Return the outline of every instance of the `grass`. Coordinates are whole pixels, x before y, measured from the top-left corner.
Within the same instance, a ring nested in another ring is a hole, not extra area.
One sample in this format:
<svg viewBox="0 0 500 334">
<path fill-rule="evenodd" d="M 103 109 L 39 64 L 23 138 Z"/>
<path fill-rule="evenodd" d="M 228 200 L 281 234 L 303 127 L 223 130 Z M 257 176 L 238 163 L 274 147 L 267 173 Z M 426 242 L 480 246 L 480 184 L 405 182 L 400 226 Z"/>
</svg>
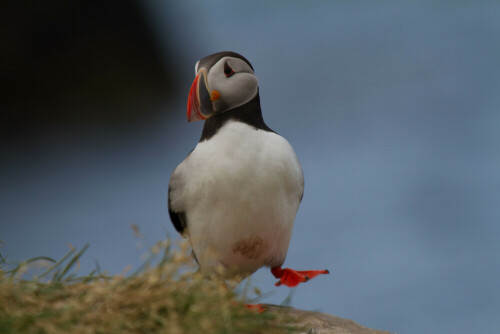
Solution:
<svg viewBox="0 0 500 334">
<path fill-rule="evenodd" d="M 241 295 L 235 292 L 235 284 L 228 284 L 216 279 L 206 279 L 197 272 L 196 265 L 189 254 L 189 248 L 185 242 L 173 248 L 168 240 L 157 244 L 151 250 L 151 254 L 140 269 L 129 275 L 107 275 L 95 270 L 86 276 L 78 276 L 74 271 L 88 245 L 79 250 L 73 249 L 58 261 L 47 257 L 36 257 L 10 268 L 4 257 L 0 256 L 0 334 L 46 333 L 167 333 L 171 334 L 192 333 L 290 333 L 293 329 L 285 315 L 265 312 L 261 314 L 246 308 Z M 151 264 L 157 255 L 161 258 L 155 265 Z"/>
</svg>

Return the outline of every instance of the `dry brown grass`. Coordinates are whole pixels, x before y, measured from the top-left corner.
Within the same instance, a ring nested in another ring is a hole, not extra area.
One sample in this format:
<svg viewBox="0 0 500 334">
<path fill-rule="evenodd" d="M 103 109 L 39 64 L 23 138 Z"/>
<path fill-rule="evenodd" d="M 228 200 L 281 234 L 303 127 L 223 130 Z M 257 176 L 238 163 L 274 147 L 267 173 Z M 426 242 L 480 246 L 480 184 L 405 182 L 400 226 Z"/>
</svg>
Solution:
<svg viewBox="0 0 500 334">
<path fill-rule="evenodd" d="M 77 277 L 72 271 L 86 247 L 79 252 L 73 250 L 58 262 L 43 257 L 32 259 L 9 270 L 4 266 L 0 268 L 0 333 L 10 334 L 37 333 L 202 333 L 284 333 L 292 331 L 284 315 L 264 313 L 260 314 L 245 308 L 241 297 L 235 293 L 235 288 L 215 279 L 208 280 L 197 273 L 186 243 L 174 249 L 166 241 L 156 245 L 152 250 L 152 254 L 163 252 L 160 262 L 153 266 L 146 265 L 134 274 L 123 276 L 117 275 L 111 277 L 93 272 L 89 275 Z M 51 263 L 29 279 L 23 279 L 33 266 L 39 262 Z"/>
</svg>

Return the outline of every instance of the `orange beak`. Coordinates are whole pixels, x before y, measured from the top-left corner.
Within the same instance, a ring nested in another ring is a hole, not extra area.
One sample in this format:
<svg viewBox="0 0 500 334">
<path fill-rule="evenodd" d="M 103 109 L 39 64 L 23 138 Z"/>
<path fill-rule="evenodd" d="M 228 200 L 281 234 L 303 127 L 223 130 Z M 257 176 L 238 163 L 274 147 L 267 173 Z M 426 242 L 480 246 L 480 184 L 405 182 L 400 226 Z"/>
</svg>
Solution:
<svg viewBox="0 0 500 334">
<path fill-rule="evenodd" d="M 200 108 L 201 102 L 200 104 L 199 89 L 199 83 L 200 73 L 195 78 L 190 90 L 188 98 L 187 107 L 187 118 L 188 122 L 206 119 L 201 112 Z"/>
<path fill-rule="evenodd" d="M 210 91 L 207 80 L 207 71 L 203 68 L 198 71 L 198 72 L 190 89 L 187 106 L 187 118 L 189 122 L 200 120 L 204 120 L 212 116 L 215 112 L 214 102 L 220 99 L 220 93 L 216 91 Z"/>
</svg>

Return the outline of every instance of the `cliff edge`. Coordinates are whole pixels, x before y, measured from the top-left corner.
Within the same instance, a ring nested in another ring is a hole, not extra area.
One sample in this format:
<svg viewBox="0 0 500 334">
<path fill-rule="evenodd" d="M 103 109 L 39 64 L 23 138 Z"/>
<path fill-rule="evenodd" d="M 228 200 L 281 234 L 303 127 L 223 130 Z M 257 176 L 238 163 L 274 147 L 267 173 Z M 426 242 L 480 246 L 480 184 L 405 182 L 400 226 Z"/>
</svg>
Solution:
<svg viewBox="0 0 500 334">
<path fill-rule="evenodd" d="M 365 327 L 351 320 L 323 313 L 311 311 L 307 311 L 289 307 L 285 307 L 273 305 L 265 305 L 269 312 L 284 312 L 297 321 L 297 326 L 301 327 L 304 329 L 296 332 L 298 334 L 391 334 L 390 332 L 386 331 L 377 330 Z"/>
</svg>

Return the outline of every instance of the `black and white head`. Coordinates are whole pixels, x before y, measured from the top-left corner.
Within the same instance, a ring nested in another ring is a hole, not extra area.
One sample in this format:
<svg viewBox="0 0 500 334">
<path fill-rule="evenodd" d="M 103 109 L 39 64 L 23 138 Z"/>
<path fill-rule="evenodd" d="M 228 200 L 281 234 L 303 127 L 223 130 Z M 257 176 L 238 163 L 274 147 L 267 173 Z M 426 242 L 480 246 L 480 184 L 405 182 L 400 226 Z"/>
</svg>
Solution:
<svg viewBox="0 0 500 334">
<path fill-rule="evenodd" d="M 208 56 L 198 61 L 195 66 L 195 72 L 196 76 L 190 89 L 187 108 L 187 117 L 189 122 L 194 121 L 207 119 L 213 116 L 246 104 L 254 98 L 258 93 L 258 80 L 254 73 L 253 67 L 247 59 L 240 55 L 234 52 L 220 52 Z"/>
</svg>

